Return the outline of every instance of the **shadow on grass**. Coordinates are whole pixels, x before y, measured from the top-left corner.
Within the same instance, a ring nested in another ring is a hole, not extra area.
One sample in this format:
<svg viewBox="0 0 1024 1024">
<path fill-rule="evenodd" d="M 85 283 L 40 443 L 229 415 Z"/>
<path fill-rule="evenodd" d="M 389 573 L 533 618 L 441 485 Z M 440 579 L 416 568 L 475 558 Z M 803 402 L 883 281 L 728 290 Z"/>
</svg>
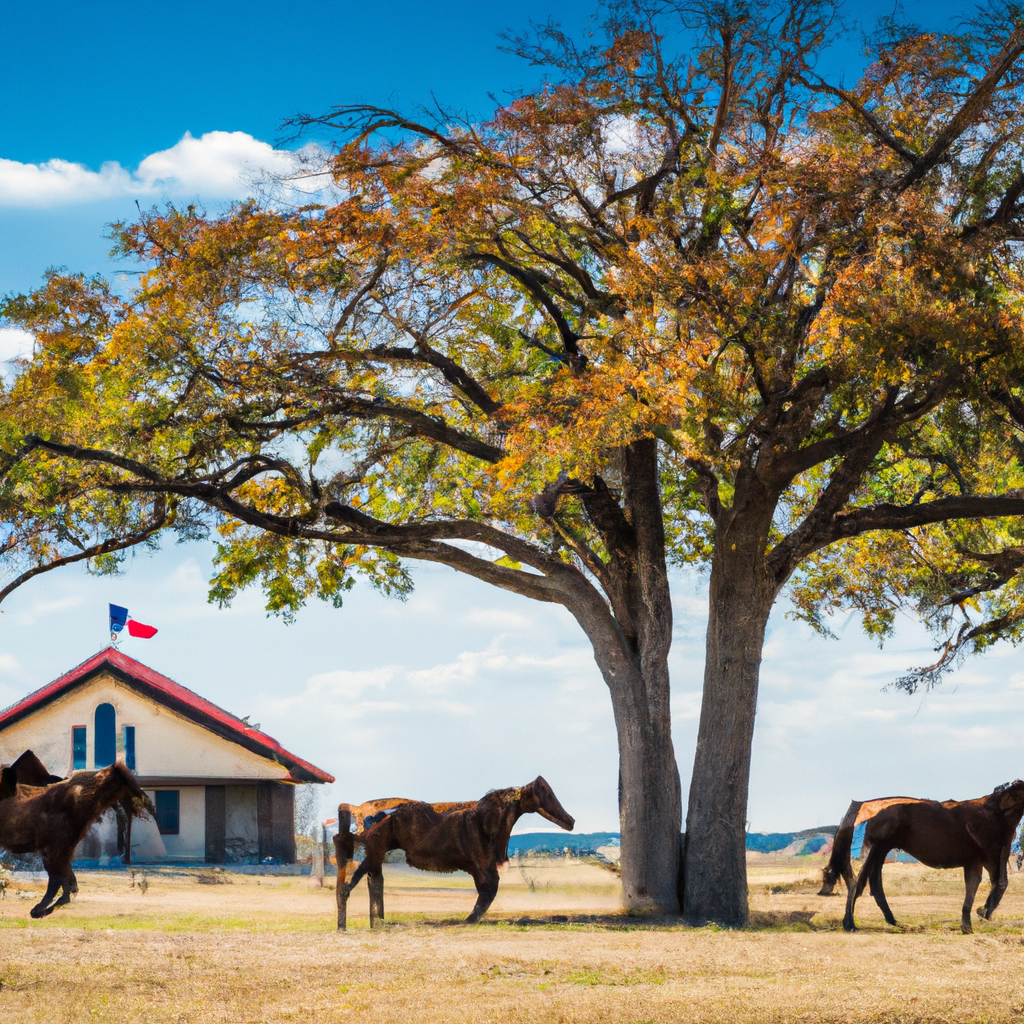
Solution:
<svg viewBox="0 0 1024 1024">
<path fill-rule="evenodd" d="M 696 930 L 676 916 L 654 915 L 633 915 L 623 912 L 598 914 L 572 914 L 541 916 L 511 916 L 486 918 L 475 925 L 467 925 L 462 918 L 429 919 L 424 917 L 392 918 L 385 923 L 388 928 L 416 926 L 440 929 L 467 927 L 529 929 L 553 929 L 580 928 L 604 931 L 650 930 L 655 931 L 678 930 Z M 831 930 L 839 924 L 826 919 L 811 923 L 817 912 L 796 910 L 784 912 L 751 912 L 749 925 L 743 931 L 806 931 Z M 729 930 L 716 925 L 706 925 L 709 930 Z"/>
</svg>

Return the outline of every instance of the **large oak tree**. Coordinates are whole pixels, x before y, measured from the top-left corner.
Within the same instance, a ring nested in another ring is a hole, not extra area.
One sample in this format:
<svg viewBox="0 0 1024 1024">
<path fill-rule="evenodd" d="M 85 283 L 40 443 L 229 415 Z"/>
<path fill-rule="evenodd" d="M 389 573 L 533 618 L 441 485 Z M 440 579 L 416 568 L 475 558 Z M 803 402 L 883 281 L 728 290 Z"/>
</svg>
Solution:
<svg viewBox="0 0 1024 1024">
<path fill-rule="evenodd" d="M 0 400 L 0 558 L 13 575 L 3 595 L 38 572 L 77 560 L 112 569 L 123 551 L 173 530 L 186 537 L 219 531 L 215 599 L 260 582 L 272 609 L 291 614 L 312 594 L 337 602 L 359 572 L 389 593 L 408 589 L 407 562 L 431 560 L 531 599 L 564 605 L 587 634 L 611 697 L 620 748 L 623 889 L 626 905 L 676 911 L 682 805 L 669 708 L 670 565 L 707 565 L 710 599 L 703 700 L 685 831 L 683 910 L 689 920 L 747 920 L 744 838 L 750 758 L 765 623 L 787 585 L 796 610 L 821 631 L 837 607 L 861 608 L 868 628 L 884 637 L 897 607 L 915 606 L 940 638 L 940 659 L 902 681 L 932 685 L 959 654 L 1023 632 L 1024 411 L 1020 243 L 1024 239 L 1023 30 L 1010 9 L 988 8 L 956 35 L 924 34 L 889 23 L 873 42 L 869 68 L 854 87 L 828 82 L 814 72 L 833 26 L 833 6 L 820 0 L 787 0 L 779 6 L 622 4 L 611 7 L 601 43 L 576 44 L 550 25 L 510 44 L 547 71 L 550 85 L 507 103 L 485 124 L 355 106 L 305 120 L 339 140 L 323 168 L 310 167 L 308 203 L 289 190 L 214 218 L 190 208 L 155 211 L 115 230 L 118 249 L 146 268 L 136 289 L 117 295 L 104 282 L 55 272 L 36 293 L 7 301 L 6 318 L 36 335 L 37 354 Z"/>
</svg>

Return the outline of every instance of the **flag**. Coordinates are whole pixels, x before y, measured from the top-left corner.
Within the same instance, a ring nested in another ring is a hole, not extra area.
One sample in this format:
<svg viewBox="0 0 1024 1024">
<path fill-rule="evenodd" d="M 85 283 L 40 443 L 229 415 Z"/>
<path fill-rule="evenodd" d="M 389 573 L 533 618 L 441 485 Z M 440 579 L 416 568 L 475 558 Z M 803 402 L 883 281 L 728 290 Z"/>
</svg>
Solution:
<svg viewBox="0 0 1024 1024">
<path fill-rule="evenodd" d="M 138 638 L 150 638 L 158 632 L 157 628 L 140 622 L 131 618 L 127 608 L 110 603 L 109 610 L 110 631 L 112 639 L 116 639 L 118 634 L 127 626 L 129 635 Z"/>
<path fill-rule="evenodd" d="M 114 604 L 109 604 L 109 614 L 110 630 L 111 634 L 116 635 L 122 631 L 128 619 L 128 609 Z"/>
</svg>

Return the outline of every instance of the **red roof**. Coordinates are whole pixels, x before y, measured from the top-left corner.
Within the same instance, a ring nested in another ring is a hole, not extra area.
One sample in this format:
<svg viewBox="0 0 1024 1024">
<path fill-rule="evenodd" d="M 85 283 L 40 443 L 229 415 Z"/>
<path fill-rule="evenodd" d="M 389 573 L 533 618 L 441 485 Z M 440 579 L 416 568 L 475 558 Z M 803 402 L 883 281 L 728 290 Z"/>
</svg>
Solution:
<svg viewBox="0 0 1024 1024">
<path fill-rule="evenodd" d="M 286 750 L 276 740 L 190 690 L 112 647 L 108 647 L 70 671 L 0 713 L 0 731 L 104 671 L 108 672 L 131 688 L 171 709 L 226 739 L 279 763 L 290 770 L 291 781 L 333 783 L 334 777 Z"/>
</svg>

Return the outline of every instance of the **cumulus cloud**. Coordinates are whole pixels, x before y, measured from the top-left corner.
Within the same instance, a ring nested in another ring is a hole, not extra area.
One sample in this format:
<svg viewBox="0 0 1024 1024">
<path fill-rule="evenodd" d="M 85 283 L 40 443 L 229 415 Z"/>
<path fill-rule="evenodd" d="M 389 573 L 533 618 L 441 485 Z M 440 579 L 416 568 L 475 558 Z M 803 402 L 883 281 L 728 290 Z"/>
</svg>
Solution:
<svg viewBox="0 0 1024 1024">
<path fill-rule="evenodd" d="M 14 328 L 0 328 L 0 362 L 16 358 L 30 358 L 33 350 L 34 338 L 29 332 Z"/>
<path fill-rule="evenodd" d="M 278 149 L 243 132 L 211 131 L 196 139 L 188 132 L 172 147 L 147 156 L 133 172 L 116 162 L 106 162 L 96 171 L 82 164 L 56 159 L 37 164 L 0 159 L 0 207 L 53 207 L 121 197 L 152 198 L 167 196 L 199 196 L 210 199 L 237 199 L 252 193 L 254 181 L 264 174 L 283 175 L 294 173 L 301 167 L 301 154 Z"/>
</svg>

